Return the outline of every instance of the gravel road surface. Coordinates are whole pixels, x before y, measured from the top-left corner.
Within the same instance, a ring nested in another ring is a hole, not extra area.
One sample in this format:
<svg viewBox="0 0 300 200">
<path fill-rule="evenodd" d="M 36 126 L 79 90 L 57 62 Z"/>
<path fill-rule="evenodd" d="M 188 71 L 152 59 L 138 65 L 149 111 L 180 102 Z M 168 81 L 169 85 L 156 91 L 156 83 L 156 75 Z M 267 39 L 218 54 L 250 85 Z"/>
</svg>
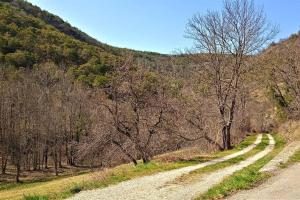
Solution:
<svg viewBox="0 0 300 200">
<path fill-rule="evenodd" d="M 230 155 L 210 161 L 196 165 L 160 173 L 150 176 L 142 177 L 127 181 L 101 189 L 86 191 L 81 192 L 70 199 L 75 200 L 139 200 L 143 199 L 147 200 L 174 199 L 182 200 L 191 199 L 197 194 L 204 192 L 215 184 L 221 181 L 225 177 L 253 163 L 264 156 L 272 150 L 275 143 L 271 135 L 269 135 L 270 143 L 268 147 L 263 151 L 248 159 L 230 167 L 225 168 L 204 176 L 200 180 L 196 180 L 189 184 L 167 184 L 179 177 L 194 170 L 228 160 L 246 153 L 250 151 L 260 143 L 262 139 L 262 135 L 259 135 L 254 143 L 246 148 L 240 151 Z"/>
<path fill-rule="evenodd" d="M 275 176 L 271 177 L 268 181 L 256 188 L 238 193 L 227 199 L 230 200 L 300 200 L 300 164 L 297 164 L 283 170 L 282 172 Z"/>
</svg>

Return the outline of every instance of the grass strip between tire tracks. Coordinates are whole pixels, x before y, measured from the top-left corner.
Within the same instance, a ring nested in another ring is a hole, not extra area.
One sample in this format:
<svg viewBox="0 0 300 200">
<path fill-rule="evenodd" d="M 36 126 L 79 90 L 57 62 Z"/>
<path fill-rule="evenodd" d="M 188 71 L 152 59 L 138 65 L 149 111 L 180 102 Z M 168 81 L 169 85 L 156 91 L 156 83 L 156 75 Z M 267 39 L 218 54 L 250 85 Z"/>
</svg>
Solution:
<svg viewBox="0 0 300 200">
<path fill-rule="evenodd" d="M 269 173 L 263 173 L 259 172 L 260 169 L 277 155 L 283 148 L 285 143 L 282 137 L 277 134 L 272 134 L 276 142 L 275 147 L 269 154 L 247 167 L 234 173 L 234 174 L 226 178 L 220 183 L 210 189 L 205 193 L 196 198 L 197 200 L 201 200 L 220 199 L 232 194 L 240 190 L 250 189 L 256 186 L 264 181 L 271 176 Z M 300 151 L 299 156 L 300 158 Z"/>
<path fill-rule="evenodd" d="M 187 183 L 194 179 L 198 178 L 202 175 L 206 174 L 211 173 L 220 169 L 222 169 L 231 166 L 247 159 L 258 153 L 266 148 L 267 145 L 268 147 L 269 141 L 268 136 L 264 134 L 262 138 L 262 140 L 255 148 L 244 154 L 228 160 L 215 164 L 204 167 L 193 171 L 178 178 L 173 182 L 176 183 Z"/>
</svg>

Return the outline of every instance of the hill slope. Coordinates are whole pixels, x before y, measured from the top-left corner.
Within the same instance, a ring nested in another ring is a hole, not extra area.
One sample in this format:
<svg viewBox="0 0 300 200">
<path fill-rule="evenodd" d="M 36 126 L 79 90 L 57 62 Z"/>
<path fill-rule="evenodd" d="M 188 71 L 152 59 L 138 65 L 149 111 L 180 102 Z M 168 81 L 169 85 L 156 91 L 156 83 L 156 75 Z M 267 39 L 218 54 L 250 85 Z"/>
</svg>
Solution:
<svg viewBox="0 0 300 200">
<path fill-rule="evenodd" d="M 72 71 L 76 78 L 85 82 L 90 85 L 100 85 L 107 82 L 106 74 L 113 68 L 121 65 L 128 54 L 132 54 L 137 59 L 142 59 L 150 63 L 150 65 L 155 65 L 157 59 L 169 57 L 157 53 L 136 51 L 114 47 L 104 44 L 91 37 L 64 21 L 60 18 L 46 11 L 42 11 L 40 8 L 22 0 L 0 0 L 0 63 L 7 65 L 12 65 L 16 67 L 31 67 L 34 65 L 50 61 L 64 69 Z"/>
<path fill-rule="evenodd" d="M 1 1 L 6 2 L 10 4 L 10 5 L 23 11 L 26 13 L 38 18 L 39 18 L 44 21 L 44 22 L 53 26 L 60 31 L 66 34 L 67 35 L 74 37 L 73 38 L 92 45 L 97 45 L 101 46 L 103 44 L 81 31 L 75 27 L 72 26 L 68 23 L 64 21 L 59 17 L 52 14 L 46 11 L 41 10 L 39 7 L 35 6 L 28 2 L 21 0 L 7 0 L 3 1 L 3 0 Z"/>
<path fill-rule="evenodd" d="M 62 19 L 60 17 L 48 12 L 48 11 L 43 10 L 37 6 L 35 6 L 28 2 L 23 0 L 0 0 L 0 1 L 8 3 L 10 6 L 14 7 L 23 11 L 27 14 L 31 15 L 44 21 L 45 23 L 50 25 L 54 27 L 61 32 L 76 39 L 80 41 L 85 42 L 91 45 L 99 46 L 107 52 L 109 52 L 116 55 L 121 55 L 126 51 L 130 51 L 133 53 L 143 55 L 154 55 L 159 56 L 160 54 L 152 52 L 131 51 L 130 49 L 114 47 L 103 43 L 90 36 Z"/>
</svg>

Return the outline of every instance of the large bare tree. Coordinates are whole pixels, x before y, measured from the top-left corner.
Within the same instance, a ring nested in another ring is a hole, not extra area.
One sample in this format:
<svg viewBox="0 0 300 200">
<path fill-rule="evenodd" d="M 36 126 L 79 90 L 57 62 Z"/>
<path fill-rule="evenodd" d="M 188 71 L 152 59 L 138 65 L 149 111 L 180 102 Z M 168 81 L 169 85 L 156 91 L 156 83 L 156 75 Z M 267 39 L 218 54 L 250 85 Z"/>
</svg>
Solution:
<svg viewBox="0 0 300 200">
<path fill-rule="evenodd" d="M 261 51 L 274 37 L 277 32 L 277 28 L 268 23 L 263 9 L 255 6 L 252 0 L 225 0 L 223 10 L 219 12 L 211 11 L 204 15 L 198 14 L 194 15 L 188 22 L 186 30 L 186 36 L 194 41 L 194 49 L 193 54 L 201 58 L 200 63 L 201 77 L 214 96 L 219 114 L 223 145 L 224 149 L 231 149 L 231 129 L 237 105 L 237 99 L 239 91 L 243 84 L 244 77 L 251 68 L 247 61 L 253 55 Z"/>
<path fill-rule="evenodd" d="M 148 163 L 153 155 L 154 149 L 150 148 L 156 138 L 155 143 L 159 143 L 158 137 L 163 131 L 166 120 L 166 115 L 171 112 L 171 106 L 168 104 L 166 83 L 164 83 L 164 79 L 156 73 L 142 69 L 138 66 L 134 66 L 133 62 L 129 60 L 124 66 L 117 69 L 112 77 L 110 86 L 106 91 L 106 96 L 102 101 L 102 106 L 107 109 L 108 113 L 111 117 L 112 133 L 112 143 L 122 150 L 125 155 L 130 158 L 133 163 L 137 164 L 137 158 L 141 158 L 144 163 Z"/>
</svg>

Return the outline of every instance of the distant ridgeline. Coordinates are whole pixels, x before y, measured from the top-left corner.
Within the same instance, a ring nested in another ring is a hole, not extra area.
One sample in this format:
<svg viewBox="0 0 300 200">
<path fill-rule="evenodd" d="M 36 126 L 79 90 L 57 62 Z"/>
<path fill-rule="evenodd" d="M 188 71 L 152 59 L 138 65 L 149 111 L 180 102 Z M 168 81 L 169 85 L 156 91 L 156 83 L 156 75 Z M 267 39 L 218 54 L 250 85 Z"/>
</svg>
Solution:
<svg viewBox="0 0 300 200">
<path fill-rule="evenodd" d="M 84 82 L 91 86 L 97 86 L 105 84 L 108 80 L 106 75 L 115 67 L 121 66 L 128 54 L 130 54 L 136 59 L 148 62 L 150 66 L 154 66 L 158 58 L 166 58 L 168 56 L 150 52 L 144 52 L 114 47 L 104 44 L 89 36 L 85 33 L 67 23 L 60 18 L 46 11 L 41 10 L 40 8 L 22 0 L 0 0 L 0 62 L 4 65 L 18 67 L 30 68 L 37 64 L 48 62 L 52 62 L 65 70 L 73 73 L 75 78 Z"/>
</svg>

